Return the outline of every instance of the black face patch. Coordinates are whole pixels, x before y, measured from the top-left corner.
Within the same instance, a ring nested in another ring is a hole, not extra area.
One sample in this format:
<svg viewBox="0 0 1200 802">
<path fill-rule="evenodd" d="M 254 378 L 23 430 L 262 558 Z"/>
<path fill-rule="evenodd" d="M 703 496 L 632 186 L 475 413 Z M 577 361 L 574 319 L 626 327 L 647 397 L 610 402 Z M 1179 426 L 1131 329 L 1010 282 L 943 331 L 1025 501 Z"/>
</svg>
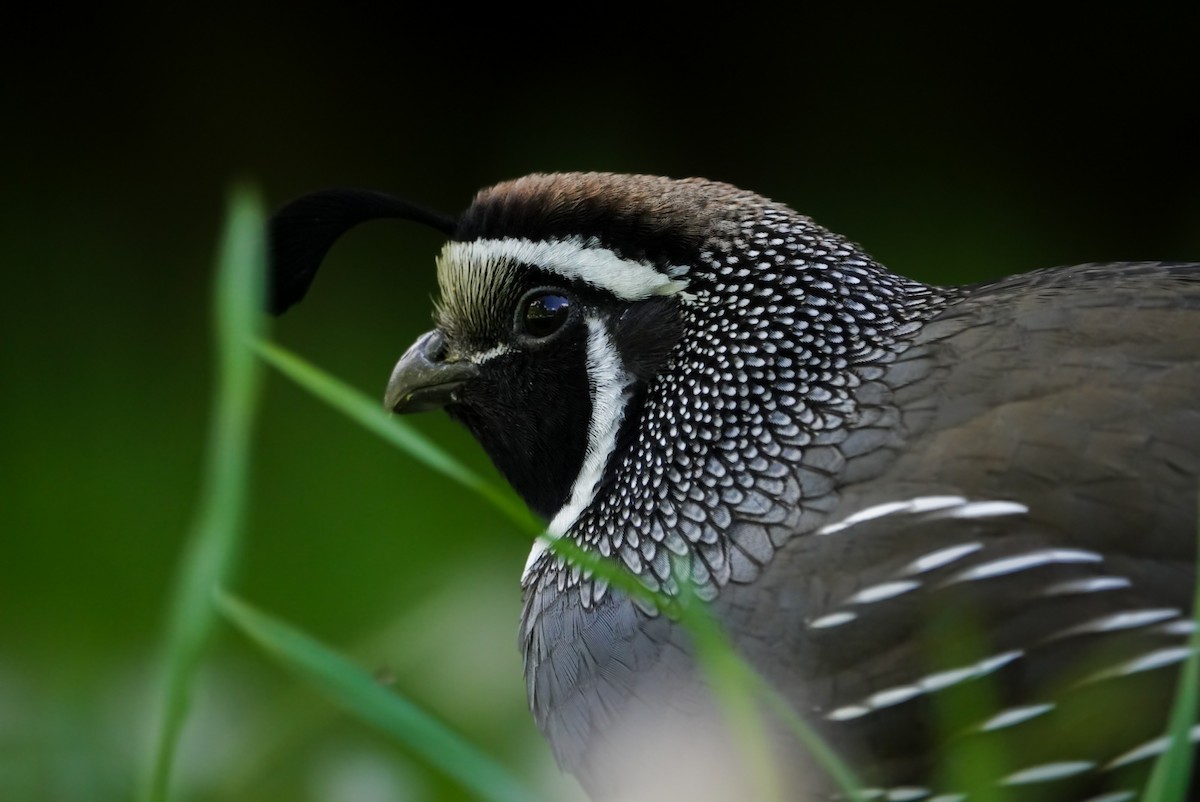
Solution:
<svg viewBox="0 0 1200 802">
<path fill-rule="evenodd" d="M 443 293 L 436 318 L 454 359 L 479 360 L 479 374 L 458 392 L 458 400 L 446 408 L 450 415 L 467 426 L 514 488 L 537 513 L 550 519 L 568 502 L 572 488 L 584 465 L 592 426 L 594 392 L 613 389 L 591 387 L 592 380 L 630 382 L 637 386 L 616 388 L 630 404 L 641 405 L 645 387 L 668 365 L 669 355 L 683 334 L 679 298 L 658 296 L 630 303 L 579 280 L 571 280 L 527 262 L 501 259 L 482 265 L 446 261 L 438 264 Z M 589 320 L 600 320 L 621 365 L 608 367 L 606 379 L 589 376 Z M 624 413 L 610 462 L 628 438 L 634 417 Z"/>
<path fill-rule="evenodd" d="M 448 414 L 465 425 L 509 482 L 535 512 L 549 520 L 566 502 L 585 455 L 592 409 L 587 370 L 587 326 L 578 318 L 558 333 L 550 347 L 514 351 L 482 363 L 479 374 L 461 390 L 457 402 L 447 407 Z"/>
</svg>

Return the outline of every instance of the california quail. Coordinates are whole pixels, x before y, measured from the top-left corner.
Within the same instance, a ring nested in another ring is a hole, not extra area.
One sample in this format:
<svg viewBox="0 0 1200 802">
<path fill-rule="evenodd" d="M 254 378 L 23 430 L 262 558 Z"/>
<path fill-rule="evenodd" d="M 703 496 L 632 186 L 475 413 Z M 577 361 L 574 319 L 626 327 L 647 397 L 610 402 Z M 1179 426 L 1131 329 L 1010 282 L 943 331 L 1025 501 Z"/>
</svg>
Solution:
<svg viewBox="0 0 1200 802">
<path fill-rule="evenodd" d="M 1200 482 L 1200 264 L 1116 263 L 1057 268 L 966 287 L 931 287 L 891 273 L 852 243 L 782 205 L 724 183 L 609 174 L 533 175 L 483 190 L 458 219 L 445 218 L 382 194 L 331 189 L 281 208 L 272 222 L 274 308 L 279 313 L 304 296 L 323 255 L 341 233 L 365 219 L 399 216 L 432 225 L 450 238 L 439 258 L 436 328 L 409 348 L 390 377 L 385 403 L 397 413 L 442 408 L 466 426 L 551 532 L 622 563 L 652 589 L 676 594 L 679 561 L 738 649 L 851 764 L 875 798 L 955 800 L 954 772 L 975 772 L 1003 800 L 1133 800 L 1163 740 L 1179 667 L 1187 657 L 1197 573 L 1197 489 Z M 678 624 L 535 545 L 524 572 L 520 637 L 531 709 L 561 765 L 598 798 L 667 798 L 698 778 L 687 798 L 749 798 L 723 779 L 725 742 Z M 776 747 L 797 799 L 829 799 L 837 789 L 781 735 Z"/>
</svg>

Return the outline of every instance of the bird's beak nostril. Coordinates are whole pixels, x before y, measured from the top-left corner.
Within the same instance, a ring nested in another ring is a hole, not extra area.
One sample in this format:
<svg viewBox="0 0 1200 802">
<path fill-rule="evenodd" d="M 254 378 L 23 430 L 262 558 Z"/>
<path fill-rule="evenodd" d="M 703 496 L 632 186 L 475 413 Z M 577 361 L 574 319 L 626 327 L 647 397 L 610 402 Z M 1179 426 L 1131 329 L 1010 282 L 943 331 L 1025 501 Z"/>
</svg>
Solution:
<svg viewBox="0 0 1200 802">
<path fill-rule="evenodd" d="M 447 354 L 447 348 L 445 338 L 441 331 L 435 329 L 420 338 L 415 345 L 419 345 L 422 349 L 430 362 L 442 362 L 445 358 Z"/>
<path fill-rule="evenodd" d="M 469 362 L 445 362 L 447 351 L 444 335 L 435 329 L 420 337 L 399 360 L 390 377 L 384 400 L 386 408 L 397 413 L 421 412 L 441 408 L 453 400 L 453 393 L 478 373 L 477 366 Z"/>
</svg>

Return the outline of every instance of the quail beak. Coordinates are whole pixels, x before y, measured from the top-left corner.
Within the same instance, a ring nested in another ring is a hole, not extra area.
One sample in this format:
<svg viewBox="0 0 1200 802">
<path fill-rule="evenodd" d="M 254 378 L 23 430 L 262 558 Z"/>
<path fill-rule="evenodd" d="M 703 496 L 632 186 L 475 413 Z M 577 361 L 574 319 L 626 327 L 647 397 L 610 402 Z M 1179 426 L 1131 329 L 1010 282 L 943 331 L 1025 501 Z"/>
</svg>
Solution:
<svg viewBox="0 0 1200 802">
<path fill-rule="evenodd" d="M 454 401 L 454 392 L 479 372 L 474 363 L 445 361 L 445 341 L 441 332 L 434 330 L 423 335 L 412 345 L 395 366 L 387 386 L 384 402 L 387 409 L 400 414 L 422 412 L 439 409 Z"/>
</svg>

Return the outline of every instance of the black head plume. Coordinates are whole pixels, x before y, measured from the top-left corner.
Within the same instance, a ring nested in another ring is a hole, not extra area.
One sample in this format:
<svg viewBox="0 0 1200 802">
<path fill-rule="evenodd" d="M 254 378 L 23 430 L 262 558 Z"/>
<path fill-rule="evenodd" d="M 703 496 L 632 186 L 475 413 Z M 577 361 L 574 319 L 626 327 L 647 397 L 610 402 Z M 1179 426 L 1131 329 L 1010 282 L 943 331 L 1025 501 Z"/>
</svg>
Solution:
<svg viewBox="0 0 1200 802">
<path fill-rule="evenodd" d="M 358 224 L 372 219 L 393 218 L 410 220 L 429 226 L 450 236 L 454 235 L 457 225 L 456 220 L 384 193 L 358 189 L 329 189 L 308 194 L 286 204 L 276 211 L 269 221 L 269 312 L 280 315 L 305 296 L 325 255 L 340 236 Z"/>
</svg>

